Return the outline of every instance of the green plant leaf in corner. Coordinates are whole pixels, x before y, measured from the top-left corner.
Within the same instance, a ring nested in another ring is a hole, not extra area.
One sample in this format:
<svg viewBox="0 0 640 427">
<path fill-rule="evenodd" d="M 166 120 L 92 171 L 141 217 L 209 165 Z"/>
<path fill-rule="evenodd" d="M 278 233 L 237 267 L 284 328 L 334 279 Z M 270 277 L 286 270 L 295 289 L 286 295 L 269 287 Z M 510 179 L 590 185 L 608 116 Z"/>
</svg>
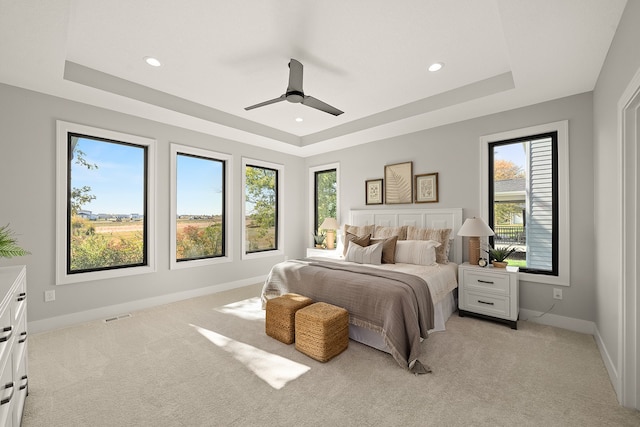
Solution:
<svg viewBox="0 0 640 427">
<path fill-rule="evenodd" d="M 0 258 L 10 258 L 16 256 L 23 256 L 31 253 L 23 249 L 17 245 L 17 240 L 14 236 L 14 232 L 9 229 L 9 223 L 5 226 L 0 226 Z"/>
</svg>

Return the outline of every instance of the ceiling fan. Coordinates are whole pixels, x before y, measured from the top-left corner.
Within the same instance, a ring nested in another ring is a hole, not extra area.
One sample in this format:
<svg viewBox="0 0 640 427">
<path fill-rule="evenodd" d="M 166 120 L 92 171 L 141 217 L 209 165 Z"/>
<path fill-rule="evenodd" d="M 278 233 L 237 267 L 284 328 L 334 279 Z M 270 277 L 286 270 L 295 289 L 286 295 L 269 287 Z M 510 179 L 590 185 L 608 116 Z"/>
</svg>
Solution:
<svg viewBox="0 0 640 427">
<path fill-rule="evenodd" d="M 314 97 L 305 95 L 303 91 L 303 65 L 295 59 L 291 59 L 289 65 L 290 70 L 289 77 L 289 82 L 286 93 L 277 98 L 262 102 L 245 108 L 246 111 L 286 100 L 292 103 L 299 103 L 319 110 L 337 116 L 344 112 Z"/>
</svg>

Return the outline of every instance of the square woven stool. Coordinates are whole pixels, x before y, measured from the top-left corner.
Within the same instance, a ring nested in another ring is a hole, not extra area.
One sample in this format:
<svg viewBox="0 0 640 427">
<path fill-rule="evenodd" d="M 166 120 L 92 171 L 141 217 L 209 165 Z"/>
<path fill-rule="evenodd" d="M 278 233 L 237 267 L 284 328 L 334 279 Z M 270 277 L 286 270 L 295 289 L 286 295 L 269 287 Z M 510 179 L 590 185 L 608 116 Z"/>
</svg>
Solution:
<svg viewBox="0 0 640 427">
<path fill-rule="evenodd" d="M 314 303 L 311 299 L 297 294 L 289 293 L 267 300 L 266 307 L 266 311 L 265 330 L 266 334 L 286 344 L 290 344 L 294 342 L 295 336 L 295 313 L 300 309 Z"/>
<path fill-rule="evenodd" d="M 295 349 L 320 362 L 325 362 L 339 354 L 348 347 L 349 337 L 349 315 L 346 309 L 322 302 L 318 302 L 297 311 L 295 317 L 296 326 L 295 331 Z"/>
</svg>

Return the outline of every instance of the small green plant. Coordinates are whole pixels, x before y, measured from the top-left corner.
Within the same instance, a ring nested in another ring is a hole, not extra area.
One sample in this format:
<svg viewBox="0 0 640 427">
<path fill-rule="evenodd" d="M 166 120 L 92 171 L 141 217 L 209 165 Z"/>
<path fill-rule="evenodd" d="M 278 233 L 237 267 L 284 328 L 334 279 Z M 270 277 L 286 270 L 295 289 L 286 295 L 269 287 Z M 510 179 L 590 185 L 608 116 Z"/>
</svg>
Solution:
<svg viewBox="0 0 640 427">
<path fill-rule="evenodd" d="M 487 250 L 483 250 L 488 254 L 489 261 L 505 262 L 506 259 L 514 253 L 519 251 L 517 248 L 510 245 L 505 247 L 495 248 L 489 245 Z"/>
<path fill-rule="evenodd" d="M 316 245 L 321 245 L 324 243 L 325 239 L 325 234 L 319 233 L 312 233 L 313 238 Z"/>
<path fill-rule="evenodd" d="M 17 240 L 14 236 L 13 230 L 9 229 L 9 223 L 5 226 L 0 226 L 0 257 L 6 258 L 10 258 L 16 256 L 23 256 L 31 253 L 23 249 L 17 245 Z"/>
</svg>

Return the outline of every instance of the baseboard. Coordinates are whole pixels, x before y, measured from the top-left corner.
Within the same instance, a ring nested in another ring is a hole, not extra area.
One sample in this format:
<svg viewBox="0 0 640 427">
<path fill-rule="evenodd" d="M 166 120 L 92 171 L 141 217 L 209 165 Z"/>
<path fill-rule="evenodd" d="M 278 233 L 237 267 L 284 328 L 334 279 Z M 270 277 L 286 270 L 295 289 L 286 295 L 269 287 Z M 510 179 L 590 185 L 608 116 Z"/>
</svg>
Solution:
<svg viewBox="0 0 640 427">
<path fill-rule="evenodd" d="M 622 395 L 622 380 L 618 374 L 616 367 L 616 365 L 611 358 L 597 327 L 596 326 L 594 337 L 602 359 L 619 402 Z"/>
<path fill-rule="evenodd" d="M 84 322 L 98 320 L 153 307 L 183 300 L 212 294 L 242 287 L 262 282 L 266 279 L 266 275 L 206 287 L 139 300 L 84 311 L 40 320 L 28 322 L 28 329 L 30 334 L 39 333 L 75 325 Z"/>
<path fill-rule="evenodd" d="M 585 334 L 594 335 L 596 329 L 594 322 L 562 316 L 554 314 L 525 309 L 520 308 L 519 320 L 525 320 L 540 324 L 562 328 Z"/>
</svg>

